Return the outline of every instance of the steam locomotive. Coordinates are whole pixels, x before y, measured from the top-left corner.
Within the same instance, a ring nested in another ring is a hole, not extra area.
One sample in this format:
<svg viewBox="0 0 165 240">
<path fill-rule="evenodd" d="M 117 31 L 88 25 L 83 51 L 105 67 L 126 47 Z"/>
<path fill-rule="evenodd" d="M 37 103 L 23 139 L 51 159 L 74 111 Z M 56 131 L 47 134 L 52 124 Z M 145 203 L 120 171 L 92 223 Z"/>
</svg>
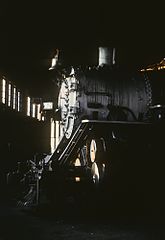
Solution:
<svg viewBox="0 0 165 240">
<path fill-rule="evenodd" d="M 58 50 L 52 62 L 51 71 L 58 88 L 58 93 L 54 101 L 57 103 L 53 113 L 55 141 L 55 148 L 48 161 L 42 167 L 40 182 L 40 186 L 46 193 L 48 199 L 58 207 L 60 205 L 64 206 L 67 201 L 76 202 L 80 202 L 91 207 L 91 204 L 97 206 L 101 204 L 107 207 L 117 205 L 117 208 L 127 205 L 138 208 L 136 202 L 141 207 L 149 203 L 149 208 L 153 206 L 156 196 L 161 195 L 159 198 L 163 206 L 164 196 L 162 193 L 162 189 L 164 181 L 164 165 L 163 157 L 165 129 L 165 84 L 164 71 L 130 71 L 118 67 L 115 62 L 115 49 L 100 47 L 98 65 L 81 67 L 68 66 L 64 68 L 58 63 L 59 55 Z M 37 195 L 39 196 L 39 188 Z"/>
<path fill-rule="evenodd" d="M 58 64 L 54 64 L 51 69 L 58 84 L 59 90 L 57 99 L 58 105 L 54 116 L 56 124 L 56 148 L 48 163 L 50 169 L 46 175 L 47 188 L 49 197 L 55 202 L 61 195 L 60 202 L 72 195 L 82 201 L 84 195 L 93 197 L 97 192 L 97 199 L 102 199 L 105 193 L 110 197 L 105 199 L 112 201 L 114 195 L 115 203 L 120 200 L 119 204 L 129 202 L 134 196 L 134 200 L 139 198 L 139 202 L 148 201 L 153 193 L 159 191 L 164 178 L 164 163 L 162 160 L 162 155 L 164 147 L 164 136 L 165 104 L 165 86 L 164 71 L 135 71 L 133 72 L 117 67 L 115 63 L 115 49 L 99 47 L 99 62 L 97 66 L 77 67 L 70 67 L 67 69 L 62 69 L 58 68 Z M 58 59 L 57 54 L 54 58 Z M 53 182 L 54 188 L 51 187 Z"/>
</svg>

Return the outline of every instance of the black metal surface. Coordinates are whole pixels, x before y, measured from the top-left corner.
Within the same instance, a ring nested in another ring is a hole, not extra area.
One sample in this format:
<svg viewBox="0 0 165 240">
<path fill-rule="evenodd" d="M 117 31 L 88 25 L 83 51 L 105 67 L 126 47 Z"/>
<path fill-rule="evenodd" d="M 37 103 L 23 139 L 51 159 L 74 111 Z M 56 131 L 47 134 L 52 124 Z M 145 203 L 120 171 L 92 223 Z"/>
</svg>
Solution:
<svg viewBox="0 0 165 240">
<path fill-rule="evenodd" d="M 65 104 L 58 105 L 59 109 L 64 117 L 61 124 L 65 125 L 62 139 L 55 152 L 50 159 L 52 170 L 56 172 L 57 165 L 63 168 L 68 172 L 71 166 L 74 173 L 74 162 L 77 156 L 80 156 L 80 161 L 84 162 L 83 164 L 90 172 L 92 178 L 92 165 L 90 161 L 88 150 L 92 139 L 97 142 L 103 139 L 105 147 L 105 152 L 100 149 L 96 152 L 99 159 L 95 165 L 102 166 L 106 163 L 105 170 L 106 171 L 104 185 L 114 191 L 116 196 L 118 189 L 121 194 L 122 190 L 129 193 L 131 189 L 131 180 L 140 191 L 145 192 L 142 183 L 147 186 L 146 175 L 152 181 L 151 175 L 154 171 L 154 161 L 157 153 L 158 162 L 163 168 L 163 163 L 160 154 L 163 147 L 162 141 L 164 129 L 164 107 L 165 90 L 164 77 L 158 73 L 149 74 L 141 72 L 132 72 L 114 67 L 104 65 L 95 67 L 77 68 L 71 70 L 72 74 L 65 76 L 62 80 L 62 88 L 60 93 L 66 93 L 61 96 L 65 99 Z M 138 171 L 143 176 L 138 187 Z M 68 125 L 70 118 L 73 118 L 72 124 L 72 128 Z M 70 134 L 65 137 L 65 132 L 71 128 Z M 147 165 L 149 164 L 150 172 L 147 172 Z M 80 155 L 85 150 L 85 157 Z M 69 88 L 72 83 L 72 78 L 74 87 Z M 90 179 L 87 174 L 86 176 L 90 184 Z M 78 130 L 82 127 L 83 131 Z M 159 171 L 157 167 L 157 176 Z M 152 159 L 150 163 L 148 159 Z M 120 180 L 122 183 L 120 187 Z"/>
<path fill-rule="evenodd" d="M 148 74 L 137 71 L 133 73 L 122 69 L 112 68 L 106 66 L 83 69 L 75 69 L 74 77 L 75 85 L 75 89 L 68 90 L 69 82 L 66 77 L 62 80 L 65 84 L 62 89 L 66 88 L 65 105 L 59 104 L 58 108 L 62 111 L 61 120 L 64 121 L 64 126 L 68 122 L 71 116 L 69 112 L 72 112 L 72 116 L 74 116 L 74 121 L 73 125 L 77 126 L 82 119 L 97 120 L 141 121 L 151 121 L 151 115 L 149 117 L 150 109 L 154 104 L 164 105 L 165 93 L 165 89 L 164 76 L 159 73 Z M 70 105 L 70 99 L 73 91 L 75 91 L 76 99 L 72 105 Z M 121 115 L 122 112 L 123 118 Z M 65 130 L 67 129 L 67 125 Z"/>
</svg>

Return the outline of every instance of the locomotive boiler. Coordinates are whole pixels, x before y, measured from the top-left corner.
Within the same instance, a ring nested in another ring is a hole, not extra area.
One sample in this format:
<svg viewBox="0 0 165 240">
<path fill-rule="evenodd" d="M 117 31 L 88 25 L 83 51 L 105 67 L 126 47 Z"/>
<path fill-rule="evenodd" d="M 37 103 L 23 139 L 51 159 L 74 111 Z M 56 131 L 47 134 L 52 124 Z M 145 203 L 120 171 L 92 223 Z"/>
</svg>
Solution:
<svg viewBox="0 0 165 240">
<path fill-rule="evenodd" d="M 58 99 L 58 106 L 55 112 L 59 112 L 60 116 L 61 135 L 63 135 L 69 139 L 74 131 L 74 130 L 83 119 L 105 121 L 109 120 L 114 121 L 138 121 L 143 122 L 150 121 L 151 113 L 152 109 L 161 109 L 163 112 L 165 91 L 164 80 L 159 74 L 155 77 L 143 72 L 137 71 L 133 73 L 133 72 L 116 67 L 114 60 L 114 55 L 115 51 L 107 48 L 99 48 L 99 64 L 96 66 L 88 66 L 84 68 L 75 67 L 70 67 L 67 74 L 62 74 L 62 78 L 60 80 L 60 85 Z"/>
</svg>

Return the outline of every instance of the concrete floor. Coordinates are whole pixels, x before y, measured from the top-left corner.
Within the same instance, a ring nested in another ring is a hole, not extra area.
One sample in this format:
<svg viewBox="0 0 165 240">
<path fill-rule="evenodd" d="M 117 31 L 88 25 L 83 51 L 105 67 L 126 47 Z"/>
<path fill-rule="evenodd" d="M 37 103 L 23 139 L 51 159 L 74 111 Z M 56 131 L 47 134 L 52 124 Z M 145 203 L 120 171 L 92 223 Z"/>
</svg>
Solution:
<svg viewBox="0 0 165 240">
<path fill-rule="evenodd" d="M 77 211 L 63 209 L 63 213 L 57 213 L 47 205 L 36 208 L 17 208 L 14 203 L 2 201 L 0 205 L 0 240 L 11 240 L 15 239 L 20 240 L 31 240 L 35 239 L 40 240 L 88 240 L 92 239 L 99 240 L 118 240 L 116 239 L 125 240 L 165 240 L 165 227 L 163 219 L 157 218 L 158 217 L 147 218 L 142 216 L 137 218 L 134 216 L 130 217 L 122 216 L 106 216 L 106 213 L 101 216 L 96 213 L 94 214 L 88 208 L 85 213 L 83 209 L 83 214 L 77 214 Z"/>
</svg>

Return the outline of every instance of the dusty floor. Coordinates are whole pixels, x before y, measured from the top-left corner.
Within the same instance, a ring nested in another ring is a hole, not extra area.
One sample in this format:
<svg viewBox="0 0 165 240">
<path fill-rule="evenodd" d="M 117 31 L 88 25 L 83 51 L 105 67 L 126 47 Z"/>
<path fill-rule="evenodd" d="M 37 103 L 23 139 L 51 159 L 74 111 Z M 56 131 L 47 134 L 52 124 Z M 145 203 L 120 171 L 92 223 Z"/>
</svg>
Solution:
<svg viewBox="0 0 165 240">
<path fill-rule="evenodd" d="M 102 216 L 93 215 L 93 213 L 90 214 L 90 210 L 87 210 L 87 214 L 85 213 L 82 215 L 77 214 L 73 211 L 64 212 L 63 214 L 57 214 L 51 210 L 51 208 L 47 206 L 43 206 L 38 209 L 34 208 L 23 209 L 17 207 L 12 204 L 2 201 L 0 207 L 0 240 L 11 240 L 16 239 L 27 240 L 31 240 L 35 239 L 40 240 L 86 240 L 90 239 L 101 240 L 101 239 L 108 240 L 116 239 L 125 240 L 165 240 L 165 231 L 163 219 L 151 218 L 143 218 L 143 215 L 140 219 L 135 217 L 104 217 L 104 213 Z"/>
</svg>

